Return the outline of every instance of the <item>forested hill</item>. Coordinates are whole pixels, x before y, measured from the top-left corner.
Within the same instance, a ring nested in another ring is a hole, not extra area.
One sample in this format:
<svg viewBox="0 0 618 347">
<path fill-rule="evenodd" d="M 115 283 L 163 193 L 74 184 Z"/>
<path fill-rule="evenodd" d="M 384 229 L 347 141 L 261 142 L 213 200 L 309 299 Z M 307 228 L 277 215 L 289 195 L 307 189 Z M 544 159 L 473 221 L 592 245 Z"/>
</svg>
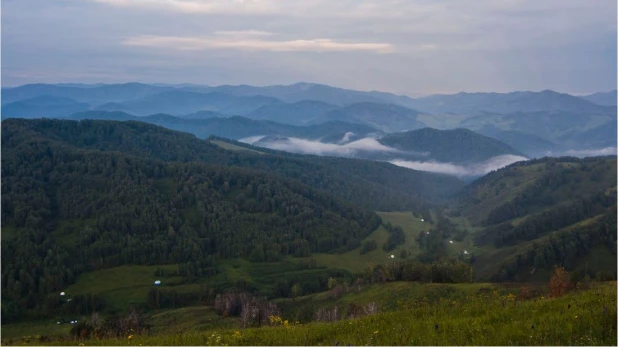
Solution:
<svg viewBox="0 0 618 347">
<path fill-rule="evenodd" d="M 299 155 L 256 148 L 252 151 L 241 151 L 227 150 L 209 141 L 201 140 L 190 134 L 173 131 L 153 125 L 137 122 L 94 121 L 90 120 L 74 121 L 39 119 L 31 120 L 9 119 L 2 122 L 3 141 L 14 143 L 21 141 L 28 141 L 33 137 L 51 139 L 73 146 L 82 148 L 122 152 L 133 155 L 167 161 L 198 161 L 229 166 L 243 167 L 267 171 L 280 176 L 291 178 L 339 198 L 376 210 L 427 210 L 426 200 L 449 196 L 463 187 L 463 182 L 454 177 L 412 170 L 386 163 L 352 159 Z M 262 150 L 262 154 L 254 152 Z"/>
<path fill-rule="evenodd" d="M 468 216 L 471 222 L 476 225 L 491 225 L 511 220 L 552 207 L 572 200 L 594 196 L 600 193 L 609 194 L 610 190 L 616 191 L 616 156 L 607 157 L 577 158 L 568 157 L 556 158 L 545 158 L 515 163 L 487 175 L 475 181 L 464 189 L 459 195 L 460 203 L 464 214 Z"/>
<path fill-rule="evenodd" d="M 590 275 L 600 271 L 616 272 L 616 156 L 580 159 L 576 158 L 548 158 L 516 163 L 485 176 L 465 188 L 455 206 L 477 230 L 474 234 L 475 245 L 486 249 L 477 259 L 479 274 L 495 279 L 518 280 L 527 279 L 542 269 L 549 270 L 555 265 L 562 265 L 571 270 L 588 271 Z"/>
<path fill-rule="evenodd" d="M 200 276 L 211 273 L 215 259 L 242 257 L 254 261 L 273 261 L 287 255 L 307 256 L 313 252 L 345 251 L 359 247 L 361 240 L 379 226 L 380 218 L 373 212 L 333 198 L 296 181 L 245 168 L 233 168 L 194 162 L 169 162 L 115 152 L 78 148 L 60 140 L 22 131 L 10 123 L 3 123 L 2 146 L 2 317 L 15 317 L 23 310 L 41 310 L 57 301 L 57 294 L 45 301 L 48 293 L 60 291 L 80 273 L 125 264 L 180 264 L 186 276 Z M 98 128 L 94 133 L 102 134 L 112 128 Z M 60 127 L 69 123 L 53 123 Z"/>
<path fill-rule="evenodd" d="M 399 133 L 389 134 L 380 139 L 379 142 L 385 145 L 406 151 L 429 152 L 432 159 L 445 162 L 453 162 L 458 163 L 483 161 L 496 156 L 509 154 L 523 156 L 523 154 L 506 144 L 496 139 L 484 136 L 467 129 L 440 130 L 428 128 Z"/>
</svg>

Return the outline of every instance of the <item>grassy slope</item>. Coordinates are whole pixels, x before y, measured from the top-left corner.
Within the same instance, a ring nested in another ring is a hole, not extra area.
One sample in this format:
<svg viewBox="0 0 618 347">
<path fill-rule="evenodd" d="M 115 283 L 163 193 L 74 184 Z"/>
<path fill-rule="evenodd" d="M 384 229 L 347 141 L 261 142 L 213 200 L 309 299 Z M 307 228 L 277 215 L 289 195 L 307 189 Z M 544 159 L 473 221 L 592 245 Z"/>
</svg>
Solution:
<svg viewBox="0 0 618 347">
<path fill-rule="evenodd" d="M 372 302 L 376 304 L 380 312 L 386 312 L 395 311 L 413 306 L 416 302 L 424 300 L 428 302 L 435 303 L 442 299 L 457 300 L 462 300 L 482 289 L 489 290 L 499 290 L 496 285 L 488 283 L 472 283 L 450 284 L 409 282 L 390 282 L 390 283 L 363 285 L 359 288 L 355 286 L 350 286 L 349 291 L 336 299 L 330 292 L 319 293 L 292 299 L 280 299 L 274 300 L 282 310 L 284 319 L 288 319 L 292 321 L 312 321 L 314 313 L 320 308 L 330 309 L 337 306 L 343 316 L 347 315 L 351 304 L 364 305 Z"/>
<path fill-rule="evenodd" d="M 165 286 L 176 285 L 180 284 L 182 277 L 160 278 L 155 278 L 154 273 L 158 268 L 168 271 L 176 271 L 177 265 L 144 266 L 132 265 L 127 265 L 96 271 L 85 273 L 79 276 L 76 282 L 65 290 L 68 295 L 72 295 L 92 293 L 99 295 L 114 309 L 119 310 L 124 310 L 132 304 L 141 303 L 145 302 L 148 292 L 154 285 L 154 281 L 157 279 L 161 280 Z"/>
<path fill-rule="evenodd" d="M 616 283 L 596 285 L 592 290 L 575 292 L 556 299 L 545 298 L 525 301 L 519 301 L 494 292 L 472 296 L 465 300 L 444 299 L 432 304 L 418 302 L 412 307 L 353 320 L 345 320 L 330 324 L 318 323 L 238 330 L 234 329 L 215 329 L 199 332 L 153 336 L 135 336 L 130 340 L 126 338 L 100 341 L 86 341 L 86 345 L 301 345 L 519 345 L 616 345 Z M 57 344 L 79 344 L 79 341 L 58 341 Z"/>
<path fill-rule="evenodd" d="M 387 241 L 389 235 L 388 231 L 381 226 L 363 241 L 376 241 L 377 245 L 377 249 L 362 255 L 361 256 L 359 248 L 342 254 L 320 254 L 313 256 L 317 261 L 318 265 L 341 268 L 353 272 L 358 272 L 362 271 L 370 264 L 376 264 L 385 263 L 391 261 L 390 256 L 392 253 L 398 259 L 400 251 L 404 249 L 409 252 L 409 259 L 417 256 L 421 251 L 416 240 L 417 237 L 420 232 L 425 232 L 431 228 L 433 224 L 426 222 L 422 222 L 410 212 L 378 212 L 384 223 L 389 222 L 395 226 L 401 226 L 406 236 L 406 243 L 389 252 L 385 252 L 382 247 Z"/>
</svg>

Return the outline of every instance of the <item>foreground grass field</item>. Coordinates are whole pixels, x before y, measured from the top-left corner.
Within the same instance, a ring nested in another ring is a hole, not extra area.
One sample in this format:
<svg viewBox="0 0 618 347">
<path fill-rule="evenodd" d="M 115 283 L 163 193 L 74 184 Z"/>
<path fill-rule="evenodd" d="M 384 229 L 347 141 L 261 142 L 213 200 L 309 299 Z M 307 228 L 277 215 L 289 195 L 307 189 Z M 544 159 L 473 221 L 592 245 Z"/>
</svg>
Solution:
<svg viewBox="0 0 618 347">
<path fill-rule="evenodd" d="M 51 343 L 57 345 L 159 345 L 367 345 L 617 345 L 616 282 L 595 285 L 591 290 L 574 292 L 559 298 L 540 297 L 532 300 L 520 301 L 513 295 L 502 295 L 496 291 L 476 293 L 460 300 L 441 299 L 433 303 L 418 299 L 413 305 L 391 312 L 386 312 L 354 320 L 345 320 L 332 323 L 313 323 L 304 325 L 282 322 L 281 326 L 245 329 L 214 329 L 196 332 L 149 336 L 134 336 L 111 340 L 59 341 Z M 3 344 L 42 344 L 32 338 L 27 341 L 4 341 Z"/>
</svg>

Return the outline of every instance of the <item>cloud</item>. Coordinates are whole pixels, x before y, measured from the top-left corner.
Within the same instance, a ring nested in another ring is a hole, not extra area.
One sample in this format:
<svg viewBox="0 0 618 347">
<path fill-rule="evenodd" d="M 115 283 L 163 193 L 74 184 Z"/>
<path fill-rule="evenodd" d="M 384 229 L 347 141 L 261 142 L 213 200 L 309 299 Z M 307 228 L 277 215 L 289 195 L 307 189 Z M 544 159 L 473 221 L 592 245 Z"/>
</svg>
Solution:
<svg viewBox="0 0 618 347">
<path fill-rule="evenodd" d="M 171 11 L 193 14 L 220 14 L 224 13 L 231 14 L 268 14 L 276 11 L 276 7 L 273 1 L 248 0 L 232 1 L 200 0 L 90 0 L 99 3 L 120 7 L 154 10 Z"/>
<path fill-rule="evenodd" d="M 609 155 L 616 155 L 618 151 L 616 147 L 608 147 L 604 148 L 597 149 L 579 150 L 569 150 L 564 153 L 566 156 L 584 157 L 602 156 Z"/>
<path fill-rule="evenodd" d="M 338 1 L 316 0 L 60 0 L 3 1 L 2 12 L 3 46 L 9 47 L 2 56 L 4 85 L 47 82 L 100 82 L 99 78 L 87 76 L 104 71 L 117 71 L 104 78 L 106 82 L 126 82 L 130 81 L 207 84 L 240 84 L 257 85 L 290 84 L 301 81 L 321 83 L 352 89 L 389 91 L 401 94 L 427 94 L 432 92 L 540 90 L 549 89 L 567 92 L 584 92 L 614 89 L 616 84 L 616 1 L 546 0 L 497 1 L 493 0 L 344 0 Z M 179 42 L 186 49 L 177 49 L 168 42 L 170 49 L 135 49 L 154 42 L 137 42 L 143 46 L 127 46 L 119 43 L 137 39 L 141 35 L 181 38 L 204 38 L 215 42 Z M 345 49 L 348 54 L 313 54 L 317 46 L 320 51 Z M 276 49 L 290 50 L 297 39 L 296 54 L 271 54 Z M 381 43 L 391 46 L 340 46 L 346 44 Z M 233 49 L 207 48 L 232 41 Z M 365 54 L 376 50 L 393 54 Z M 321 38 L 332 41 L 323 43 L 311 41 Z"/>
<path fill-rule="evenodd" d="M 378 53 L 391 53 L 395 50 L 393 46 L 387 43 L 358 43 L 338 42 L 331 39 L 314 39 L 306 40 L 302 39 L 296 40 L 279 41 L 250 38 L 239 36 L 240 31 L 231 37 L 225 38 L 219 36 L 207 37 L 185 37 L 163 36 L 140 36 L 127 39 L 123 41 L 124 45 L 131 46 L 170 49 L 183 50 L 233 49 L 239 50 L 256 51 L 287 52 L 332 52 L 355 51 L 366 51 Z"/>
<path fill-rule="evenodd" d="M 426 15 L 443 6 L 430 3 L 404 4 L 397 0 L 363 1 L 351 0 L 334 2 L 327 0 L 287 0 L 283 1 L 273 0 L 89 0 L 94 2 L 122 8 L 131 8 L 140 10 L 167 11 L 196 15 L 213 14 L 255 16 L 276 15 L 283 16 L 323 18 L 328 17 L 364 19 L 369 18 L 406 18 L 405 14 L 401 11 L 394 10 L 394 6 L 406 12 L 411 12 L 417 15 Z"/>
<path fill-rule="evenodd" d="M 467 165 L 459 165 L 448 163 L 433 161 L 427 161 L 423 162 L 419 161 L 391 160 L 390 162 L 395 165 L 421 171 L 425 171 L 448 174 L 460 177 L 481 176 L 498 169 L 519 161 L 529 160 L 526 158 L 521 156 L 511 155 L 503 155 L 499 156 L 493 157 L 484 162 Z"/>
<path fill-rule="evenodd" d="M 368 152 L 397 153 L 402 151 L 380 144 L 376 139 L 370 138 L 365 138 L 342 145 L 339 144 L 325 143 L 298 138 L 288 138 L 270 141 L 260 141 L 266 137 L 262 136 L 254 136 L 241 139 L 239 141 L 254 145 L 282 151 L 305 154 L 340 156 L 348 157 L 357 155 L 362 152 Z"/>
<path fill-rule="evenodd" d="M 235 30 L 233 31 L 215 31 L 214 34 L 216 35 L 220 35 L 236 37 L 247 37 L 264 36 L 268 36 L 273 35 L 273 33 L 264 31 L 254 30 Z"/>
<path fill-rule="evenodd" d="M 340 143 L 345 143 L 349 142 L 351 138 L 356 134 L 352 132 L 346 132 L 342 138 L 339 142 Z"/>
<path fill-rule="evenodd" d="M 238 141 L 257 146 L 294 153 L 333 156 L 370 158 L 374 159 L 404 155 L 424 157 L 431 154 L 427 152 L 420 153 L 400 150 L 383 145 L 373 138 L 365 138 L 344 144 L 325 143 L 298 138 L 268 138 L 264 136 L 251 136 Z M 481 176 L 498 169 L 516 162 L 529 159 L 515 155 L 501 155 L 489 159 L 484 162 L 466 165 L 462 165 L 433 161 L 415 161 L 398 159 L 390 160 L 392 164 L 416 170 L 440 173 L 462 177 Z"/>
</svg>

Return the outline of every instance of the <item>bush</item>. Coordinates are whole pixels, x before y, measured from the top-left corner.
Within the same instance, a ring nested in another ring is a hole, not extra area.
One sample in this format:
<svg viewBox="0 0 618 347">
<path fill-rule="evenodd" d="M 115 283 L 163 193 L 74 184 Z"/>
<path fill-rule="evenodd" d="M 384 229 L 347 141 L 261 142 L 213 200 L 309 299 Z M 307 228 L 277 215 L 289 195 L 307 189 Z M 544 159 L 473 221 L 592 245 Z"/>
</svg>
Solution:
<svg viewBox="0 0 618 347">
<path fill-rule="evenodd" d="M 550 297 L 559 297 L 565 294 L 572 289 L 571 277 L 569 273 L 562 267 L 556 267 L 555 271 L 550 280 L 549 287 L 549 293 Z"/>
</svg>

